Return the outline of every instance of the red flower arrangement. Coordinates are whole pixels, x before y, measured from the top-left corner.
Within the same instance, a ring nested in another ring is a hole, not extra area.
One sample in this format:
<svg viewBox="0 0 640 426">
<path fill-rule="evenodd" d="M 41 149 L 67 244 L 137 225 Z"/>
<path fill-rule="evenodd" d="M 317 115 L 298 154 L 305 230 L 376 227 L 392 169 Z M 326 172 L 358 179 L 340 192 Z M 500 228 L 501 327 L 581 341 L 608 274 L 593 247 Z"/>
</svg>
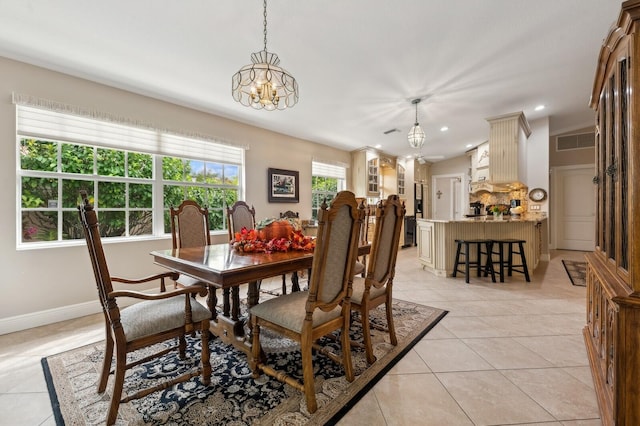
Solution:
<svg viewBox="0 0 640 426">
<path fill-rule="evenodd" d="M 297 250 L 310 251 L 315 248 L 315 239 L 311 237 L 303 235 L 301 231 L 292 231 L 288 238 L 283 237 L 266 240 L 261 239 L 257 230 L 253 229 L 249 230 L 243 226 L 240 232 L 235 232 L 235 238 L 231 242 L 234 249 L 241 252 L 263 252 L 267 253 L 276 252 L 285 252 L 291 250 Z"/>
</svg>

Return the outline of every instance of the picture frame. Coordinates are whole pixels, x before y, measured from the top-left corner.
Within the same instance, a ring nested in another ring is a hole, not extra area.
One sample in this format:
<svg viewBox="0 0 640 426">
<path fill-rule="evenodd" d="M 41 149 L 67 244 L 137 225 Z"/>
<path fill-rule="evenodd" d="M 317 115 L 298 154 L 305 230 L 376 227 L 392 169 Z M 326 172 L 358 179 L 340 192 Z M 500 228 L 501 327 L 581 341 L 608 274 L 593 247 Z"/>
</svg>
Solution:
<svg viewBox="0 0 640 426">
<path fill-rule="evenodd" d="M 299 203 L 299 172 L 295 171 L 272 168 L 269 168 L 267 181 L 268 185 L 268 201 L 271 203 Z"/>
</svg>

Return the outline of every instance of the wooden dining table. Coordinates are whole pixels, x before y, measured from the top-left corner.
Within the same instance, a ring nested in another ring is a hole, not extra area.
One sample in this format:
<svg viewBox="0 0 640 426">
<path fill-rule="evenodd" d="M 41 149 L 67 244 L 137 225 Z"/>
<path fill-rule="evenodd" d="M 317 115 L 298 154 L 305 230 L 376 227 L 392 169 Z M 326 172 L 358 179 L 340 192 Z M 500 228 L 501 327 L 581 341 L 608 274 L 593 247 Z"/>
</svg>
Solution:
<svg viewBox="0 0 640 426">
<path fill-rule="evenodd" d="M 151 252 L 155 264 L 200 280 L 208 285 L 207 304 L 212 313 L 211 332 L 226 343 L 231 344 L 250 355 L 251 346 L 245 326 L 247 324 L 246 315 L 241 315 L 240 288 L 241 284 L 248 284 L 247 307 L 249 308 L 259 303 L 259 283 L 264 279 L 304 270 L 310 270 L 313 260 L 313 252 L 295 250 L 284 252 L 253 252 L 249 253 L 236 251 L 230 244 L 224 243 L 200 247 L 160 250 Z M 358 255 L 368 254 L 371 245 L 361 245 Z M 217 290 L 222 290 L 222 308 L 220 313 L 217 308 L 218 303 Z"/>
</svg>

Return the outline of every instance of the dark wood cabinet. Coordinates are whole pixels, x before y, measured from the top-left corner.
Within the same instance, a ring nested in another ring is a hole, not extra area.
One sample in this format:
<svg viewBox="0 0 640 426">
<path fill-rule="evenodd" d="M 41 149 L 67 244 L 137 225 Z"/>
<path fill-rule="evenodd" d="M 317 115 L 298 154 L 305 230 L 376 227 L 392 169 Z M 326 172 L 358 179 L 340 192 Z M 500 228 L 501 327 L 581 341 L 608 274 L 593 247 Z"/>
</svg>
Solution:
<svg viewBox="0 0 640 426">
<path fill-rule="evenodd" d="M 596 250 L 587 255 L 587 324 L 583 331 L 601 413 L 602 423 L 606 425 L 640 425 L 640 92 L 640 0 L 623 2 L 619 18 L 609 32 L 601 48 L 591 100 L 591 107 L 596 110 L 596 175 L 594 179 L 597 203 Z"/>
</svg>

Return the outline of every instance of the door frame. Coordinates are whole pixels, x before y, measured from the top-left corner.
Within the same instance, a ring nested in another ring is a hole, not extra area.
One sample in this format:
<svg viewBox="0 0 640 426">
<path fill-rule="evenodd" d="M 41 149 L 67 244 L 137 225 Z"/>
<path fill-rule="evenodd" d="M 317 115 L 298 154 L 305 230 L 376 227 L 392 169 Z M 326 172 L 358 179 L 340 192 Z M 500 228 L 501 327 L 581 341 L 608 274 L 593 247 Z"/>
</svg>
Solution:
<svg viewBox="0 0 640 426">
<path fill-rule="evenodd" d="M 559 170 L 569 170 L 590 169 L 595 173 L 595 163 L 584 164 L 561 166 L 556 166 L 551 169 L 551 185 L 552 193 L 550 203 L 551 201 L 550 209 L 552 214 L 550 218 L 551 224 L 550 229 L 553 230 L 551 234 L 549 243 L 551 249 L 557 249 L 558 241 L 557 237 L 559 230 L 559 219 L 560 215 L 559 208 L 560 204 L 559 200 L 558 187 L 559 184 L 557 175 Z M 595 242 L 595 234 L 594 236 L 594 244 Z"/>
<path fill-rule="evenodd" d="M 455 214 L 456 200 L 454 196 L 455 195 L 454 186 L 456 185 L 451 184 L 451 200 L 450 211 L 453 217 L 451 220 L 456 220 L 464 217 L 465 205 L 468 205 L 469 201 L 469 194 L 466 188 L 468 188 L 468 177 L 463 173 L 452 173 L 450 174 L 432 175 L 431 180 L 432 184 L 431 185 L 431 218 L 435 218 L 435 213 L 437 196 L 436 183 L 437 179 L 447 178 L 453 180 L 457 180 L 460 188 L 457 201 L 460 203 L 460 208 L 461 210 L 457 216 Z"/>
</svg>

